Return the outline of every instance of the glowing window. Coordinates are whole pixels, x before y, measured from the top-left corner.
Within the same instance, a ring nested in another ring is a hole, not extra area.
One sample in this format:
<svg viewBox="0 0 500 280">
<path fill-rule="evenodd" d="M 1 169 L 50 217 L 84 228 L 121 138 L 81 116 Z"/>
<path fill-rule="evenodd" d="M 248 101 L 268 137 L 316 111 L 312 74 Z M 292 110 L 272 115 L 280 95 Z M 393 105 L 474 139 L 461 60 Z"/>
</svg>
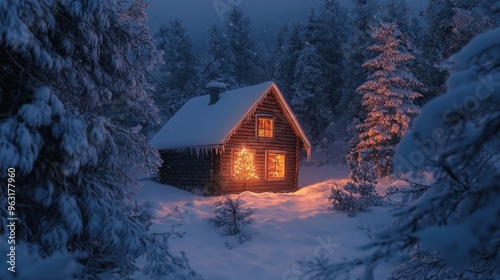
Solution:
<svg viewBox="0 0 500 280">
<path fill-rule="evenodd" d="M 258 117 L 257 120 L 257 128 L 258 134 L 257 132 L 258 137 L 273 137 L 274 123 L 274 119 L 269 117 Z"/>
<path fill-rule="evenodd" d="M 267 158 L 267 174 L 269 179 L 278 178 L 284 178 L 285 176 L 285 154 L 283 153 L 275 153 L 269 152 Z"/>
<path fill-rule="evenodd" d="M 253 150 L 248 150 L 244 148 L 239 151 L 234 151 L 233 156 L 233 179 L 238 180 L 245 180 L 258 179 L 258 176 L 256 174 L 255 166 L 254 162 L 255 154 Z"/>
</svg>

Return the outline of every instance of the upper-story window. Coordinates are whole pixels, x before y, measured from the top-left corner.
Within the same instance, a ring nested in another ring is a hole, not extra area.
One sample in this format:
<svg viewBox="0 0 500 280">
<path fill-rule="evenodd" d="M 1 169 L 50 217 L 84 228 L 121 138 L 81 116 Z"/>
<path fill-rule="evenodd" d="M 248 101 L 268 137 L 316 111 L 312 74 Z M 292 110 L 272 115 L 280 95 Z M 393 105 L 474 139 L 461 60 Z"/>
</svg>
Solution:
<svg viewBox="0 0 500 280">
<path fill-rule="evenodd" d="M 260 137 L 273 137 L 274 135 L 274 120 L 272 117 L 258 116 L 257 119 L 257 136 Z"/>
</svg>

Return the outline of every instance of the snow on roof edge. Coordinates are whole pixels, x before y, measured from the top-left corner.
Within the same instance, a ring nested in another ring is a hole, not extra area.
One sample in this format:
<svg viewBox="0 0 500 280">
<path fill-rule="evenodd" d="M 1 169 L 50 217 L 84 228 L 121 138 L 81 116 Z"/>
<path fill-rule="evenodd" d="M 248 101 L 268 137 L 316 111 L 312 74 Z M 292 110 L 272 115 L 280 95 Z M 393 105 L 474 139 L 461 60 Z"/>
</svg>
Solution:
<svg viewBox="0 0 500 280">
<path fill-rule="evenodd" d="M 277 86 L 273 81 L 272 83 L 273 87 L 274 87 L 279 98 L 278 98 L 285 110 L 284 111 L 288 114 L 292 121 L 292 125 L 295 125 L 303 142 L 306 147 L 307 157 L 307 161 L 311 163 L 312 157 L 312 153 L 311 144 L 310 142 L 293 112 L 288 104 L 285 99 L 283 95 Z"/>
<path fill-rule="evenodd" d="M 307 161 L 311 161 L 311 144 L 290 107 L 286 101 L 283 95 L 277 86 L 272 80 L 248 87 L 253 87 L 262 86 L 259 96 L 247 110 L 242 116 L 238 123 L 230 130 L 227 133 L 222 139 L 222 143 L 212 144 L 205 144 L 193 146 L 194 145 L 179 146 L 168 148 L 157 148 L 160 150 L 171 150 L 184 151 L 189 150 L 199 152 L 200 150 L 215 149 L 218 151 L 223 151 L 225 144 L 234 133 L 257 107 L 262 101 L 263 97 L 267 95 L 272 88 L 274 87 L 277 101 L 285 116 L 290 122 L 293 129 L 301 139 L 307 152 Z M 163 128 L 149 141 L 154 146 L 152 143 Z M 203 96 L 190 99 L 183 107 L 192 100 L 202 98 Z M 179 111 L 183 109 L 182 107 Z M 234 90 L 230 90 L 229 92 Z"/>
</svg>

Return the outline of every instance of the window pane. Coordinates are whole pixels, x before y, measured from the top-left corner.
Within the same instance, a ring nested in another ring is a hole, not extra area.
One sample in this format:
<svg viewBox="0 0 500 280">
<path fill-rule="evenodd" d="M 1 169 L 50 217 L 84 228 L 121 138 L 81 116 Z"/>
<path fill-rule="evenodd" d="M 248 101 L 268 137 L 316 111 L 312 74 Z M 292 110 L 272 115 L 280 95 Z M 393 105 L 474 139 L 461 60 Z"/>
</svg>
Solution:
<svg viewBox="0 0 500 280">
<path fill-rule="evenodd" d="M 268 178 L 284 178 L 285 176 L 285 154 L 277 153 L 270 153 L 269 152 L 267 161 L 268 167 Z"/>
<path fill-rule="evenodd" d="M 257 135 L 260 137 L 273 137 L 273 128 L 274 120 L 271 118 L 258 118 L 258 126 L 257 131 L 258 131 Z"/>
</svg>

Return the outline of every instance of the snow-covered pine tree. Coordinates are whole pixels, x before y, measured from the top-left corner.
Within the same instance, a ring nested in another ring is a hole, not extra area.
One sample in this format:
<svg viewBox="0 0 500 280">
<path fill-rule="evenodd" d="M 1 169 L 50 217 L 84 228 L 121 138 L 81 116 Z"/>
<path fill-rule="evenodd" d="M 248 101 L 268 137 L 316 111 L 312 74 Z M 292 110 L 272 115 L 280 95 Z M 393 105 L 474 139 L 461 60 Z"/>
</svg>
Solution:
<svg viewBox="0 0 500 280">
<path fill-rule="evenodd" d="M 209 30 L 207 45 L 204 55 L 202 78 L 202 84 L 206 84 L 212 81 L 217 81 L 225 83 L 229 89 L 237 88 L 238 82 L 236 77 L 235 58 L 230 48 L 227 36 L 221 31 L 217 25 L 212 25 Z"/>
<path fill-rule="evenodd" d="M 270 75 L 272 80 L 276 83 L 284 94 L 289 91 L 290 84 L 285 90 L 286 82 L 284 82 L 287 78 L 286 72 L 294 72 L 290 70 L 288 71 L 284 70 L 289 68 L 286 67 L 287 61 L 286 52 L 287 48 L 287 44 L 290 30 L 288 25 L 282 25 L 278 31 L 276 37 L 274 45 L 273 50 L 269 56 L 267 63 L 267 70 Z"/>
<path fill-rule="evenodd" d="M 310 112 L 313 114 L 320 114 L 319 120 L 321 120 L 321 125 L 310 137 L 313 144 L 314 158 L 315 162 L 320 164 L 335 161 L 344 160 L 346 155 L 346 151 L 345 147 L 349 138 L 346 132 L 347 128 L 350 124 L 347 117 L 344 117 L 346 112 L 345 108 L 338 108 L 342 98 L 344 85 L 346 78 L 345 68 L 348 63 L 345 56 L 348 49 L 349 18 L 347 11 L 342 8 L 338 1 L 333 1 L 325 0 L 314 14 L 316 16 L 311 15 L 308 22 L 305 27 L 305 32 L 304 36 L 309 44 L 314 45 L 321 60 L 322 68 L 320 68 L 321 74 L 314 83 L 318 84 L 323 90 L 321 97 L 317 97 L 318 109 Z"/>
<path fill-rule="evenodd" d="M 393 228 L 379 234 L 373 245 L 378 249 L 384 251 L 396 244 L 403 244 L 402 248 L 413 260 L 410 265 L 399 266 L 392 274 L 394 279 L 403 276 L 412 279 L 428 278 L 428 274 L 440 279 L 496 279 L 500 274 L 500 225 L 498 221 L 500 209 L 500 119 L 500 29 L 496 29 L 477 36 L 460 51 L 442 63 L 442 67 L 448 70 L 447 93 L 429 102 L 422 110 L 421 114 L 415 121 L 413 131 L 401 141 L 397 154 L 397 167 L 402 172 L 410 172 L 413 178 L 421 171 L 431 171 L 435 182 L 430 183 L 425 194 L 408 206 L 399 211 Z"/>
<path fill-rule="evenodd" d="M 397 168 L 408 173 L 409 177 L 417 176 L 421 171 L 432 172 L 433 178 L 421 196 L 396 212 L 396 218 L 389 228 L 375 235 L 373 241 L 366 247 L 371 253 L 367 256 L 333 264 L 321 260 L 306 263 L 306 274 L 314 275 L 317 280 L 341 278 L 359 266 L 365 266 L 364 279 L 373 279 L 373 271 L 381 262 L 398 262 L 402 264 L 390 272 L 389 279 L 497 279 L 500 274 L 500 226 L 498 219 L 500 212 L 500 115 L 500 43 L 500 29 L 495 29 L 478 36 L 442 65 L 451 73 L 447 83 L 447 93 L 434 99 L 425 105 L 415 121 L 413 131 L 403 138 L 397 152 Z"/>
<path fill-rule="evenodd" d="M 347 62 L 343 74 L 345 79 L 343 85 L 342 99 L 338 106 L 337 111 L 343 111 L 350 123 L 356 119 L 362 121 L 366 116 L 363 110 L 360 110 L 361 106 L 361 100 L 360 96 L 356 94 L 356 89 L 366 78 L 369 72 L 367 69 L 362 67 L 363 63 L 373 56 L 367 49 L 371 41 L 370 30 L 370 26 L 374 26 L 377 22 L 375 20 L 379 14 L 379 8 L 377 3 L 373 0 L 354 0 L 354 15 L 349 28 L 351 34 L 349 42 L 349 46 L 357 46 L 354 48 L 349 48 L 345 54 Z"/>
<path fill-rule="evenodd" d="M 246 225 L 251 224 L 255 219 L 250 216 L 254 214 L 255 210 L 251 208 L 242 209 L 240 205 L 240 199 L 239 195 L 234 201 L 228 194 L 222 199 L 216 200 L 215 206 L 218 208 L 214 211 L 215 217 L 213 218 L 209 218 L 209 223 L 213 224 L 217 228 L 223 227 L 223 234 L 226 236 L 234 236 L 242 234 L 245 235 L 242 227 Z"/>
<path fill-rule="evenodd" d="M 229 47 L 234 57 L 235 61 L 234 65 L 237 82 L 243 85 L 252 85 L 266 80 L 266 69 L 262 54 L 258 50 L 254 37 L 251 32 L 251 24 L 250 20 L 236 4 L 224 15 L 223 28 L 229 44 Z"/>
<path fill-rule="evenodd" d="M 384 6 L 384 10 L 381 17 L 384 22 L 395 22 L 398 26 L 398 28 L 404 36 L 406 38 L 403 38 L 408 47 L 413 49 L 419 44 L 418 39 L 422 30 L 418 18 L 412 14 L 408 6 L 407 1 L 403 0 L 388 0 Z"/>
<path fill-rule="evenodd" d="M 285 97 L 286 101 L 291 101 L 293 92 L 292 86 L 295 81 L 294 75 L 295 75 L 296 66 L 299 54 L 304 49 L 303 28 L 304 28 L 302 24 L 297 22 L 292 24 L 291 26 L 284 26 L 280 32 L 279 32 L 284 38 L 282 43 L 276 45 L 275 50 L 271 55 L 269 62 L 272 76 L 272 78 L 277 84 Z"/>
<path fill-rule="evenodd" d="M 489 1 L 464 1 L 430 0 L 428 5 L 424 13 L 424 18 L 428 26 L 427 31 L 423 34 L 422 43 L 423 58 L 426 65 L 426 75 L 422 81 L 429 87 L 429 91 L 423 99 L 427 101 L 445 92 L 445 83 L 447 76 L 447 72 L 435 66 L 440 62 L 449 57 L 458 51 L 470 41 L 474 37 L 482 32 L 489 30 L 495 27 L 495 20 L 489 17 L 492 15 L 484 6 L 488 3 L 493 4 Z"/>
<path fill-rule="evenodd" d="M 296 65 L 294 76 L 295 82 L 292 87 L 293 91 L 291 98 L 289 101 L 290 105 L 300 121 L 303 125 L 307 135 L 312 138 L 315 145 L 327 125 L 332 114 L 327 101 L 326 94 L 323 81 L 326 79 L 324 71 L 325 64 L 314 45 L 308 44 L 300 53 Z"/>
<path fill-rule="evenodd" d="M 15 171 L 16 199 L 16 245 L 24 245 L 36 255 L 54 260 L 51 256 L 72 255 L 83 268 L 76 277 L 80 279 L 96 279 L 100 273 L 109 273 L 127 278 L 138 269 L 134 263 L 137 257 L 144 255 L 149 248 L 158 248 L 154 236 L 147 232 L 148 218 L 137 211 L 134 196 L 138 187 L 136 180 L 155 172 L 160 162 L 158 152 L 148 145 L 144 136 L 131 130 L 138 124 L 146 124 L 156 120 L 156 109 L 147 91 L 148 85 L 145 81 L 145 73 L 151 70 L 160 58 L 151 40 L 148 27 L 144 26 L 146 2 L 142 0 L 118 4 L 114 1 L 91 1 L 28 0 L 3 2 L 0 6 L 0 92 L 2 100 L 0 104 L 0 180 L 7 183 L 8 170 Z M 167 274 L 174 274 L 182 270 L 191 275 L 184 258 L 175 258 L 168 254 L 156 266 Z M 7 196 L 0 196 L 0 222 L 7 225 Z M 30 266 L 23 258 L 18 258 L 18 265 L 27 270 Z M 0 236 L 6 234 L 5 227 L 0 227 Z"/>
<path fill-rule="evenodd" d="M 347 160 L 355 177 L 362 162 L 372 162 L 375 170 L 380 177 L 388 176 L 393 170 L 392 164 L 395 148 L 399 141 L 409 130 L 411 121 L 419 113 L 419 109 L 412 101 L 422 95 L 414 91 L 415 87 L 421 86 L 420 82 L 410 73 L 405 63 L 415 58 L 408 53 L 401 39 L 401 34 L 395 23 L 382 23 L 380 27 L 373 30 L 372 37 L 377 41 L 375 45 L 368 47 L 369 51 L 377 51 L 379 55 L 363 64 L 364 68 L 375 70 L 368 78 L 367 82 L 363 83 L 357 90 L 358 94 L 362 95 L 362 103 L 368 113 L 364 122 L 357 126 L 359 133 L 352 140 L 352 147 Z"/>
<path fill-rule="evenodd" d="M 159 66 L 154 76 L 155 88 L 155 92 L 154 96 L 156 103 L 160 110 L 160 116 L 163 121 L 167 121 L 187 100 L 193 97 L 196 88 L 194 84 L 198 81 L 196 66 L 196 61 L 191 40 L 187 35 L 182 23 L 179 19 L 171 20 L 168 25 L 162 24 L 155 37 L 157 49 L 164 51 L 164 64 Z"/>
<path fill-rule="evenodd" d="M 346 43 L 348 39 L 348 20 L 347 11 L 343 9 L 337 0 L 324 0 L 324 3 L 320 7 L 317 14 L 314 18 L 315 24 L 311 24 L 310 31 L 305 35 L 308 42 L 316 47 L 318 53 L 321 57 L 324 63 L 322 71 L 325 78 L 323 81 L 317 81 L 324 83 L 325 106 L 332 111 L 340 103 L 342 92 L 342 86 L 344 82 L 343 71 L 345 63 L 345 55 Z"/>
</svg>

